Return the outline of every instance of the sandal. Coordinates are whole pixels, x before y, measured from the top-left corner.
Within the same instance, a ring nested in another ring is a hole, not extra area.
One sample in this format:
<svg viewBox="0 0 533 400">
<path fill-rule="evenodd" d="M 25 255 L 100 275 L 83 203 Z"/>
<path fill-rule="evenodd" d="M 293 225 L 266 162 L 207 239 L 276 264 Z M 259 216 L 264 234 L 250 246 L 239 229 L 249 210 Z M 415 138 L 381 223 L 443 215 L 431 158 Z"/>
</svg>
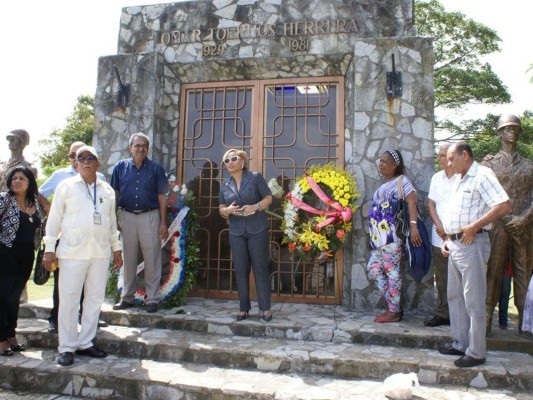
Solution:
<svg viewBox="0 0 533 400">
<path fill-rule="evenodd" d="M 15 352 L 19 352 L 27 350 L 24 344 L 15 344 L 17 345 L 12 345 L 10 346 L 12 351 Z"/>
<path fill-rule="evenodd" d="M 0 350 L 0 356 L 13 356 L 14 354 L 13 350 L 9 347 L 3 350 Z"/>
</svg>

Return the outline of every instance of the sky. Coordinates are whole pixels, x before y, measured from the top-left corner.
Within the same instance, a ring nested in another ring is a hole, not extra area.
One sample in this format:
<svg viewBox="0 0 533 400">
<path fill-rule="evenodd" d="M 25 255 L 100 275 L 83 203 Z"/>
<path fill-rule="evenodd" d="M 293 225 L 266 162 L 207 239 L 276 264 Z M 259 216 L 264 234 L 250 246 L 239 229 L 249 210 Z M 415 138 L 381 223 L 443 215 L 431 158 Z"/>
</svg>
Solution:
<svg viewBox="0 0 533 400">
<path fill-rule="evenodd" d="M 164 1 L 118 0 L 18 0 L 4 2 L 2 6 L 2 22 L 0 28 L 2 63 L 0 74 L 0 160 L 7 160 L 10 155 L 4 135 L 15 129 L 26 129 L 30 134 L 31 140 L 23 155 L 30 161 L 38 162 L 39 140 L 46 137 L 55 129 L 63 128 L 80 95 L 94 96 L 96 89 L 98 57 L 116 54 L 121 11 L 123 7 L 164 3 Z M 458 119 L 479 118 L 490 112 L 495 114 L 508 113 L 520 114 L 527 109 L 533 110 L 533 85 L 529 81 L 533 73 L 526 73 L 527 69 L 533 62 L 528 30 L 533 10 L 533 0 L 507 0 L 503 2 L 480 0 L 441 0 L 447 11 L 458 11 L 496 30 L 502 40 L 500 53 L 487 57 L 488 61 L 507 87 L 512 97 L 513 104 L 494 106 L 473 106 L 463 109 Z"/>
</svg>

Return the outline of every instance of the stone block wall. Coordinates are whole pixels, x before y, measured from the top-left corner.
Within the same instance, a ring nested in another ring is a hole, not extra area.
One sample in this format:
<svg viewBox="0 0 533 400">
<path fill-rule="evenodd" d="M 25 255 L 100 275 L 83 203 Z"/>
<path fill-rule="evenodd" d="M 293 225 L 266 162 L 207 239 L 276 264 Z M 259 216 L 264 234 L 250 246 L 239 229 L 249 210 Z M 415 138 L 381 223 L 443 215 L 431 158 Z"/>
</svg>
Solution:
<svg viewBox="0 0 533 400">
<path fill-rule="evenodd" d="M 95 121 L 95 145 L 101 153 L 103 172 L 109 174 L 117 160 L 129 156 L 127 149 L 129 135 L 140 130 L 152 139 L 151 158 L 162 164 L 166 171 L 175 170 L 179 144 L 177 134 L 180 118 L 181 83 L 302 77 L 345 76 L 345 168 L 353 173 L 357 180 L 361 194 L 359 211 L 354 215 L 354 231 L 344 251 L 343 304 L 349 310 L 371 310 L 384 306 L 380 295 L 365 271 L 369 253 L 366 220 L 370 196 L 381 183 L 377 163 L 385 149 L 397 148 L 402 152 L 409 177 L 416 187 L 422 215 L 427 217 L 426 199 L 433 168 L 433 59 L 431 39 L 414 36 L 412 20 L 413 0 L 363 0 L 351 1 L 329 0 L 314 1 L 298 0 L 213 0 L 123 8 L 117 55 L 103 57 L 99 60 Z M 171 31 L 190 32 L 196 29 L 234 29 L 244 24 L 268 24 L 277 26 L 298 21 L 356 19 L 358 28 L 355 32 L 309 35 L 310 49 L 304 52 L 289 52 L 287 36 L 257 37 L 225 40 L 225 53 L 208 57 L 203 54 L 204 41 L 193 41 L 171 46 L 162 44 L 160 34 Z M 422 284 L 417 284 L 404 273 L 404 309 L 409 312 L 431 312 L 433 305 L 433 279 L 430 273 Z M 402 74 L 403 97 L 389 99 L 386 95 L 386 73 L 392 70 L 391 54 L 395 56 L 396 70 Z M 114 104 L 118 85 L 112 66 L 117 65 L 123 83 L 130 84 L 131 95 L 129 107 L 117 109 Z"/>
</svg>

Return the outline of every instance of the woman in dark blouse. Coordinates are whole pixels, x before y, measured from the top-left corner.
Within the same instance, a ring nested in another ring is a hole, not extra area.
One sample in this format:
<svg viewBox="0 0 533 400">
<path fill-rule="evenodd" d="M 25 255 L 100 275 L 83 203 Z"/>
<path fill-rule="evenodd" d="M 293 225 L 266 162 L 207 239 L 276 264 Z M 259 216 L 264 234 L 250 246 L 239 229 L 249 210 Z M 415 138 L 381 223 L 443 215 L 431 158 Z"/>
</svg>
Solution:
<svg viewBox="0 0 533 400">
<path fill-rule="evenodd" d="M 8 191 L 0 193 L 0 332 L 0 356 L 11 356 L 16 352 L 25 350 L 24 344 L 18 344 L 15 334 L 17 323 L 19 307 L 19 298 L 31 274 L 36 244 L 35 232 L 39 229 L 41 221 L 40 214 L 41 210 L 37 201 L 37 185 L 32 171 L 26 167 L 19 166 L 14 168 L 9 172 L 6 180 Z"/>
<path fill-rule="evenodd" d="M 263 320 L 267 322 L 272 319 L 270 286 L 269 233 L 268 219 L 264 210 L 272 203 L 272 194 L 265 180 L 261 174 L 256 172 L 250 172 L 246 166 L 248 159 L 246 151 L 231 149 L 224 154 L 223 162 L 231 176 L 224 181 L 220 188 L 219 201 L 219 213 L 224 218 L 229 218 L 230 243 L 237 282 L 237 288 L 239 297 L 240 311 L 237 317 L 237 322 L 247 318 L 251 307 L 249 295 L 249 277 L 252 266 L 253 270 L 259 308 L 262 313 Z"/>
</svg>

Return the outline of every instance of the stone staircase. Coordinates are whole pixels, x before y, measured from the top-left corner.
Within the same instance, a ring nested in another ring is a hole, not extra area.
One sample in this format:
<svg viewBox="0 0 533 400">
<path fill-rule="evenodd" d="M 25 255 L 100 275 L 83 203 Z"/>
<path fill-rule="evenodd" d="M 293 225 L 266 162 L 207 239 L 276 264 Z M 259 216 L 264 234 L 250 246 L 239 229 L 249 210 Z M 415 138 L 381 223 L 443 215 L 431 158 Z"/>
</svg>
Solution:
<svg viewBox="0 0 533 400">
<path fill-rule="evenodd" d="M 98 330 L 96 344 L 110 354 L 105 360 L 76 356 L 72 367 L 57 366 L 57 335 L 47 332 L 47 318 L 51 305 L 49 300 L 31 303 L 21 306 L 18 332 L 20 341 L 27 344 L 28 351 L 0 360 L 0 386 L 6 389 L 101 399 L 185 399 L 189 400 L 220 399 L 384 399 L 383 379 L 395 373 L 417 372 L 421 387 L 414 390 L 419 399 L 476 399 L 529 398 L 533 390 L 533 339 L 516 334 L 516 325 L 508 331 L 500 331 L 497 327 L 488 342 L 489 350 L 486 365 L 469 369 L 458 369 L 453 364 L 455 357 L 440 355 L 436 349 L 440 344 L 449 340 L 449 327 L 425 328 L 421 316 L 407 315 L 400 324 L 375 324 L 373 316 L 345 311 L 341 307 L 294 304 L 273 304 L 274 320 L 266 324 L 256 314 L 241 322 L 235 322 L 236 301 L 190 299 L 188 306 L 149 314 L 141 309 L 113 311 L 110 303 L 104 305 L 101 316 L 110 326 Z"/>
</svg>

